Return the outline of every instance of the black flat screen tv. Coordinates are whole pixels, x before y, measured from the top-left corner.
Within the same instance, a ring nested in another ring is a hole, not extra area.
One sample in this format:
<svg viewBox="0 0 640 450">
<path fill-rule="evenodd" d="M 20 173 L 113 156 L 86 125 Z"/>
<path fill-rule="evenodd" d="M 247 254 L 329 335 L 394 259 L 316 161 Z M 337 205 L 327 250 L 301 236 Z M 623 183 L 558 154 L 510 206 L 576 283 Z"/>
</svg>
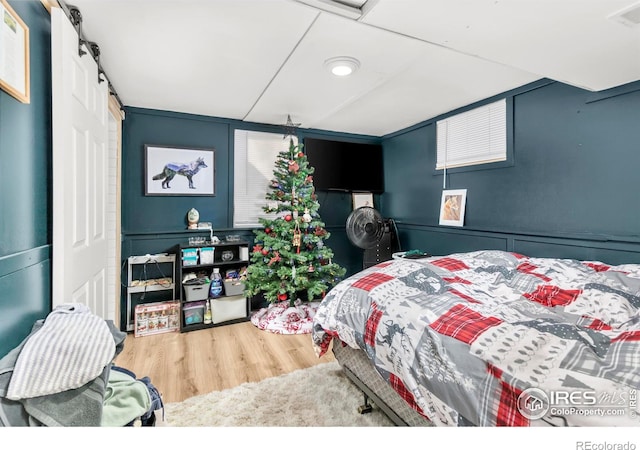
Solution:
<svg viewBox="0 0 640 450">
<path fill-rule="evenodd" d="M 384 179 L 382 145 L 368 144 L 312 138 L 305 138 L 303 142 L 303 148 L 310 166 L 314 167 L 313 181 L 315 189 L 319 191 L 336 191 L 384 193 Z"/>
</svg>

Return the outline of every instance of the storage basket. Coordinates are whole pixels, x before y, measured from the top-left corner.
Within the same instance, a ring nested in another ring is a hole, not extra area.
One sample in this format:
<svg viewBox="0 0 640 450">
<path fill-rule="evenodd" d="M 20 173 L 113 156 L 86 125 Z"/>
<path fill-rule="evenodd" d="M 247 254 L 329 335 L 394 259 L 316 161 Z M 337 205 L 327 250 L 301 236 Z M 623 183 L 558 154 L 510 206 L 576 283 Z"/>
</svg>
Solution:
<svg viewBox="0 0 640 450">
<path fill-rule="evenodd" d="M 185 294 L 185 300 L 189 302 L 192 301 L 206 300 L 208 297 L 210 285 L 210 282 L 206 283 L 200 284 L 184 284 Z"/>
<path fill-rule="evenodd" d="M 183 307 L 183 312 L 185 325 L 191 325 L 203 323 L 204 318 L 205 302 L 201 300 L 201 302 L 190 303 Z"/>
<path fill-rule="evenodd" d="M 224 279 L 224 292 L 226 296 L 232 296 L 241 295 L 244 293 L 245 285 L 244 281 L 233 279 Z"/>
<path fill-rule="evenodd" d="M 236 296 L 230 297 L 228 296 L 217 299 L 211 299 L 212 322 L 215 324 L 237 319 L 242 319 L 247 317 L 247 299 L 243 296 Z"/>
</svg>

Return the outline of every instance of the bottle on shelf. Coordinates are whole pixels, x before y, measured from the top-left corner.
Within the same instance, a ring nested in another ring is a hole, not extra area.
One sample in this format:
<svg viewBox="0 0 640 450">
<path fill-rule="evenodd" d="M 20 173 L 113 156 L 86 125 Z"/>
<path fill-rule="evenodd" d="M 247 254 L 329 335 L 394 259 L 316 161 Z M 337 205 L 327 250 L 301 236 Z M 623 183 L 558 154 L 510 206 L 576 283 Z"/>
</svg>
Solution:
<svg viewBox="0 0 640 450">
<path fill-rule="evenodd" d="M 211 324 L 212 322 L 212 314 L 210 304 L 208 300 L 206 303 L 206 308 L 203 319 L 205 325 L 206 324 Z"/>
<path fill-rule="evenodd" d="M 219 268 L 214 268 L 211 278 L 210 290 L 209 297 L 213 298 L 217 298 L 222 296 L 223 287 L 223 283 L 222 278 L 219 271 Z"/>
</svg>

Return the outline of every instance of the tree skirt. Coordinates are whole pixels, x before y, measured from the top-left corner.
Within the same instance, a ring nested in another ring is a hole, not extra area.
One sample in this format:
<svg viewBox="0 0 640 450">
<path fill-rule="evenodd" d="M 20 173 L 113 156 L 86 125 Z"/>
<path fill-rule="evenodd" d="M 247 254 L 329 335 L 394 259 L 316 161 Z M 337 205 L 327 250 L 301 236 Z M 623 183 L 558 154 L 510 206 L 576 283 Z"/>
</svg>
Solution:
<svg viewBox="0 0 640 450">
<path fill-rule="evenodd" d="M 294 306 L 290 306 L 288 300 L 281 302 L 271 303 L 268 307 L 262 308 L 251 315 L 251 322 L 260 329 L 272 332 L 278 334 L 306 334 L 311 333 L 313 318 L 320 302 L 303 302 L 300 300 L 296 300 Z"/>
</svg>

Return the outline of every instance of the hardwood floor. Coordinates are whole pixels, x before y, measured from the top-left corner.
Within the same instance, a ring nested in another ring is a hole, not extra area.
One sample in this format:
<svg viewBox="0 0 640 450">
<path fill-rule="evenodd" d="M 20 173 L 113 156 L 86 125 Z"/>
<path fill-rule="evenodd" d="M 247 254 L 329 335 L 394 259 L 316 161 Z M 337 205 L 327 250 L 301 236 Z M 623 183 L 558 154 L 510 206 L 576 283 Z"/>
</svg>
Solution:
<svg viewBox="0 0 640 450">
<path fill-rule="evenodd" d="M 168 333 L 136 338 L 128 333 L 123 351 L 115 358 L 115 364 L 130 370 L 139 378 L 147 376 L 161 393 L 165 403 L 179 402 L 189 397 L 236 386 L 245 382 L 253 382 L 335 360 L 331 351 L 318 359 L 313 348 L 310 334 L 294 335 L 281 335 L 261 330 L 249 322 L 234 324 L 185 333 Z"/>
</svg>

